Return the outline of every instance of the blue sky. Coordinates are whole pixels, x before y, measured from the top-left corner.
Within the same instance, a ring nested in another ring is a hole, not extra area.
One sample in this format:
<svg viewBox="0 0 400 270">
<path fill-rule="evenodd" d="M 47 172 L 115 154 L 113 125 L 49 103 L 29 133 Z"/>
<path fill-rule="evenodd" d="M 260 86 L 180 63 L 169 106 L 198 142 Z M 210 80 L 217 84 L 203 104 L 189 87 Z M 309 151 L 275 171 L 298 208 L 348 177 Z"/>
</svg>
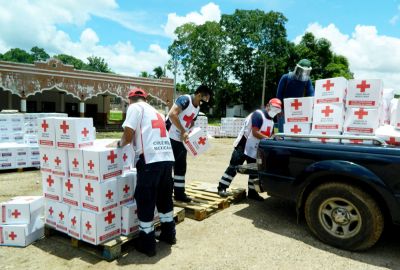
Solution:
<svg viewBox="0 0 400 270">
<path fill-rule="evenodd" d="M 28 50 L 34 46 L 44 47 L 50 54 L 67 53 L 82 59 L 94 55 L 104 57 L 113 70 L 121 74 L 136 75 L 141 71 L 151 72 L 155 66 L 165 65 L 169 58 L 166 50 L 173 40 L 173 29 L 186 22 L 203 23 L 208 20 L 218 21 L 222 14 L 232 14 L 235 9 L 260 9 L 267 12 L 271 10 L 282 12 L 288 20 L 286 27 L 289 40 L 298 41 L 305 31 L 311 31 L 318 37 L 328 38 L 332 44 L 332 48 L 336 53 L 345 55 L 349 60 L 350 66 L 356 77 L 383 78 L 386 87 L 399 88 L 400 58 L 400 0 L 367 1 L 355 0 L 340 0 L 336 1 L 318 0 L 288 1 L 249 0 L 245 1 L 233 0 L 210 1 L 198 0 L 146 0 L 121 1 L 115 0 L 71 0 L 67 1 L 57 0 L 0 0 L 0 54 L 15 46 Z"/>
</svg>

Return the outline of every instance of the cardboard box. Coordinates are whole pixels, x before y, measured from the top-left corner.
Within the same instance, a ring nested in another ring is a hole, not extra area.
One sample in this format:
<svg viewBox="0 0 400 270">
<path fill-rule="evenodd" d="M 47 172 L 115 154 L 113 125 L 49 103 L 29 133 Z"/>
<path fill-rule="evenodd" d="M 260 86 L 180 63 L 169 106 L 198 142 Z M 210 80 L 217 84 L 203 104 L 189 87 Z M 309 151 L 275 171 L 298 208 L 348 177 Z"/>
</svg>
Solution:
<svg viewBox="0 0 400 270">
<path fill-rule="evenodd" d="M 390 125 L 385 125 L 376 129 L 375 136 L 381 138 L 387 142 L 388 144 L 396 146 L 400 146 L 400 130 L 398 130 L 394 127 Z"/>
<path fill-rule="evenodd" d="M 24 168 L 28 167 L 28 160 L 29 150 L 28 152 L 29 147 L 28 145 L 20 144 L 16 144 L 15 150 L 16 152 L 16 167 L 19 168 Z"/>
<path fill-rule="evenodd" d="M 323 79 L 315 81 L 315 89 L 314 100 L 315 104 L 338 103 L 342 104 L 344 100 L 346 95 L 347 85 L 347 80 L 343 77 L 337 77 L 335 78 Z"/>
<path fill-rule="evenodd" d="M 332 131 L 341 132 L 343 128 L 344 116 L 344 109 L 342 104 L 315 104 L 314 108 L 313 119 L 312 130 L 321 131 Z"/>
<path fill-rule="evenodd" d="M 61 202 L 62 200 L 62 182 L 63 178 L 61 177 L 55 176 L 49 173 L 43 171 L 42 175 L 42 179 L 43 193 L 45 198 Z"/>
<path fill-rule="evenodd" d="M 382 80 L 378 79 L 353 79 L 348 81 L 348 89 L 347 93 L 346 102 L 347 107 L 353 107 L 374 108 L 378 108 L 381 102 L 383 93 L 383 84 Z"/>
<path fill-rule="evenodd" d="M 25 247 L 44 236 L 44 224 L 42 220 L 38 218 L 30 224 L 6 225 L 0 225 L 0 246 L 12 246 Z"/>
<path fill-rule="evenodd" d="M 119 198 L 119 205 L 123 205 L 128 204 L 132 202 L 134 198 L 134 194 L 136 186 L 136 172 L 134 171 L 129 171 L 131 172 L 127 172 L 124 176 L 119 176 L 117 179 L 118 190 Z"/>
<path fill-rule="evenodd" d="M 85 179 L 93 180 L 103 182 L 118 176 L 122 174 L 122 167 L 121 156 L 118 149 L 114 148 L 97 147 L 96 146 L 83 149 L 84 171 L 84 175 Z"/>
<path fill-rule="evenodd" d="M 44 215 L 45 219 L 45 224 L 46 224 L 51 227 L 56 228 L 56 225 L 57 221 L 56 216 L 58 212 L 58 207 L 59 203 L 55 201 L 49 199 L 45 199 L 45 211 Z"/>
<path fill-rule="evenodd" d="M 119 197 L 117 185 L 117 180 L 118 179 L 114 178 L 106 182 L 100 182 L 89 180 L 80 180 L 80 184 L 81 204 L 82 208 L 92 212 L 99 213 L 104 212 L 117 207 L 119 202 Z"/>
<path fill-rule="evenodd" d="M 47 147 L 54 148 L 56 144 L 55 139 L 55 119 L 53 118 L 44 118 L 36 120 L 38 121 L 38 127 L 39 127 L 37 135 L 38 137 L 38 142 L 41 147 Z"/>
<path fill-rule="evenodd" d="M 288 98 L 284 99 L 284 106 L 285 122 L 288 123 L 300 123 L 298 122 L 305 123 L 312 123 L 314 98 L 312 97 L 304 97 L 302 98 Z"/>
<path fill-rule="evenodd" d="M 340 143 L 340 139 L 335 139 L 317 138 L 310 138 L 310 141 L 314 142 L 327 143 Z M 313 130 L 309 133 L 311 134 L 320 135 L 341 135 L 341 132 L 323 131 L 317 131 Z"/>
<path fill-rule="evenodd" d="M 137 207 L 136 202 L 132 202 L 132 203 L 122 206 L 121 211 L 122 209 L 121 226 L 121 234 L 127 236 L 131 234 L 135 233 L 139 231 L 139 220 L 137 214 Z"/>
<path fill-rule="evenodd" d="M 128 144 L 128 145 L 118 149 L 120 151 L 120 155 L 121 157 L 123 174 L 129 171 L 134 167 L 134 163 L 135 153 L 133 148 L 132 145 Z"/>
<path fill-rule="evenodd" d="M 82 211 L 82 217 L 81 222 L 82 226 L 82 240 L 90 243 L 96 245 L 100 244 L 120 235 L 121 231 L 121 207 L 117 207 L 117 208 L 98 214 L 87 211 Z"/>
<path fill-rule="evenodd" d="M 379 123 L 379 113 L 378 109 L 374 109 L 356 108 L 351 107 L 347 108 L 345 120 L 344 125 L 344 131 L 348 134 L 356 134 L 373 135 L 378 127 Z"/>
<path fill-rule="evenodd" d="M 63 149 L 78 149 L 89 146 L 92 146 L 95 138 L 95 130 L 93 126 L 93 118 L 55 118 L 55 123 L 56 137 L 57 147 Z"/>
<path fill-rule="evenodd" d="M 291 134 L 309 134 L 311 130 L 311 124 L 307 123 L 285 123 L 284 126 L 284 133 Z"/>
<path fill-rule="evenodd" d="M 204 133 L 200 128 L 196 127 L 190 133 L 187 141 L 183 143 L 188 152 L 189 153 L 193 156 L 197 156 L 207 151 L 210 146 L 209 140 L 208 140 L 207 136 L 204 136 Z"/>
<path fill-rule="evenodd" d="M 51 173 L 52 171 L 52 161 L 54 160 L 53 153 L 55 152 L 51 151 L 54 149 L 41 147 L 39 148 L 40 156 L 40 167 L 42 172 Z"/>
<path fill-rule="evenodd" d="M 81 210 L 70 208 L 68 216 L 67 224 L 68 230 L 68 235 L 75 238 L 79 240 L 81 239 Z"/>
<path fill-rule="evenodd" d="M 68 224 L 69 210 L 71 208 L 67 205 L 63 203 L 58 203 L 57 207 L 56 208 L 56 217 L 55 215 L 56 221 L 56 229 L 59 231 L 66 233 L 68 233 Z"/>
<path fill-rule="evenodd" d="M 15 147 L 13 147 L 13 143 L 0 143 L 0 169 L 9 169 L 16 168 L 16 154 Z"/>
<path fill-rule="evenodd" d="M 51 164 L 52 174 L 57 176 L 64 177 L 68 177 L 69 172 L 68 165 L 68 155 L 67 150 L 59 149 L 55 148 L 57 149 L 51 149 L 52 154 L 50 154 L 52 158 L 50 161 Z"/>
<path fill-rule="evenodd" d="M 76 178 L 69 177 L 67 178 L 63 178 L 63 186 L 62 190 L 63 196 L 62 201 L 66 204 L 73 208 L 78 208 L 79 210 L 81 206 L 80 191 L 80 180 Z"/>
<path fill-rule="evenodd" d="M 1 211 L 1 224 L 28 224 L 32 222 L 37 218 L 38 218 L 42 215 L 44 207 L 44 198 L 41 196 L 21 196 L 13 198 L 12 200 L 6 202 L 0 203 Z"/>
<path fill-rule="evenodd" d="M 78 149 L 76 150 L 68 150 L 68 160 L 69 176 L 72 177 L 82 179 L 84 178 L 84 167 L 83 165 L 84 163 L 82 150 Z"/>
<path fill-rule="evenodd" d="M 366 145 L 372 145 L 373 143 L 373 141 L 371 140 L 355 139 L 343 139 L 342 138 L 341 143 L 345 144 L 349 144 Z M 344 133 L 342 134 L 345 135 L 349 135 L 354 136 L 354 134 Z"/>
</svg>

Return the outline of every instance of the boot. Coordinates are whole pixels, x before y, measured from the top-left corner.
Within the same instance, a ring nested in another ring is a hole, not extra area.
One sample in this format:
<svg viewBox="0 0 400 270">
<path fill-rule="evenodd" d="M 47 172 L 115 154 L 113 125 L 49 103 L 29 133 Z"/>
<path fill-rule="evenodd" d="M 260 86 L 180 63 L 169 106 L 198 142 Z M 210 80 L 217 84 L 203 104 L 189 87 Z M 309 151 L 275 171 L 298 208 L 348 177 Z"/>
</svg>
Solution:
<svg viewBox="0 0 400 270">
<path fill-rule="evenodd" d="M 225 198 L 231 195 L 231 193 L 225 190 L 227 189 L 220 186 L 218 186 L 218 195 L 221 197 Z"/>
<path fill-rule="evenodd" d="M 134 246 L 136 250 L 148 256 L 148 257 L 152 257 L 156 255 L 156 249 L 155 232 L 153 231 L 149 233 L 148 234 L 143 231 L 139 231 L 139 236 L 134 242 Z"/>
<path fill-rule="evenodd" d="M 168 244 L 172 245 L 176 244 L 177 240 L 176 237 L 175 222 L 173 221 L 171 222 L 162 222 L 161 225 L 161 233 L 158 238 L 158 240 L 162 241 Z"/>
<path fill-rule="evenodd" d="M 250 199 L 258 201 L 264 201 L 264 198 L 259 195 L 254 189 L 249 189 L 248 192 L 248 196 L 246 196 Z"/>
<path fill-rule="evenodd" d="M 185 189 L 175 189 L 174 192 L 174 198 L 175 200 L 183 202 L 188 203 L 192 201 L 192 198 L 186 195 L 185 191 L 183 190 Z"/>
</svg>

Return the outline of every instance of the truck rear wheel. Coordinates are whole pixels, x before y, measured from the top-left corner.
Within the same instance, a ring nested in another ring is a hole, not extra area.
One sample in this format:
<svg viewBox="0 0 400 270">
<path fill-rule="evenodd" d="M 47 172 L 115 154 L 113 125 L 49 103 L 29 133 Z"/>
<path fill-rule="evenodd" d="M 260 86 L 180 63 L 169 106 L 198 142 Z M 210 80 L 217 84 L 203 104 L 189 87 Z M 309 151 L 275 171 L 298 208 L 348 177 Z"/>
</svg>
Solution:
<svg viewBox="0 0 400 270">
<path fill-rule="evenodd" d="M 345 183 L 331 182 L 319 186 L 313 190 L 307 198 L 305 205 L 305 217 L 309 228 L 320 240 L 330 245 L 343 249 L 355 251 L 364 250 L 374 245 L 379 239 L 382 233 L 384 226 L 384 217 L 376 201 L 369 195 L 357 187 Z"/>
</svg>

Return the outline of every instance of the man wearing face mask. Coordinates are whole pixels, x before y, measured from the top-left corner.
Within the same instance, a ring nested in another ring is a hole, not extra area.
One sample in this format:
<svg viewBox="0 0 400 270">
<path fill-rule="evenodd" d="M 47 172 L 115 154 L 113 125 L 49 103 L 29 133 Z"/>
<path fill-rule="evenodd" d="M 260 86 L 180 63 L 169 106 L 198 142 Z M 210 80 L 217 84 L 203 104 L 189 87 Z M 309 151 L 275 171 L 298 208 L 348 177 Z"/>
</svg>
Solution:
<svg viewBox="0 0 400 270">
<path fill-rule="evenodd" d="M 168 130 L 175 159 L 174 172 L 174 198 L 179 201 L 186 202 L 190 202 L 191 198 L 185 194 L 185 177 L 187 166 L 187 151 L 182 143 L 188 139 L 188 132 L 193 126 L 196 118 L 200 110 L 200 105 L 209 101 L 211 93 L 211 89 L 204 85 L 200 85 L 196 90 L 193 95 L 183 95 L 178 98 L 168 114 L 166 124 Z"/>
<path fill-rule="evenodd" d="M 293 72 L 288 73 L 283 75 L 280 80 L 278 86 L 276 97 L 282 101 L 286 98 L 294 98 L 301 97 L 314 96 L 314 89 L 311 82 L 310 77 L 310 73 L 312 69 L 310 60 L 305 59 L 301 59 L 297 64 Z M 282 113 L 278 118 L 278 122 L 279 132 L 283 132 L 284 116 Z"/>
<path fill-rule="evenodd" d="M 222 197 L 226 197 L 229 195 L 227 191 L 233 179 L 236 175 L 236 167 L 243 164 L 245 160 L 248 163 L 255 163 L 258 145 L 261 139 L 268 138 L 273 134 L 274 123 L 273 118 L 281 112 L 282 103 L 278 98 L 273 98 L 268 103 L 265 109 L 256 110 L 246 118 L 237 138 L 234 143 L 234 150 L 231 156 L 230 163 L 228 167 L 225 171 L 219 182 L 218 189 L 218 194 Z M 256 192 L 253 180 L 258 177 L 250 174 L 248 181 L 248 198 L 254 200 L 261 201 L 265 200 Z"/>
</svg>

